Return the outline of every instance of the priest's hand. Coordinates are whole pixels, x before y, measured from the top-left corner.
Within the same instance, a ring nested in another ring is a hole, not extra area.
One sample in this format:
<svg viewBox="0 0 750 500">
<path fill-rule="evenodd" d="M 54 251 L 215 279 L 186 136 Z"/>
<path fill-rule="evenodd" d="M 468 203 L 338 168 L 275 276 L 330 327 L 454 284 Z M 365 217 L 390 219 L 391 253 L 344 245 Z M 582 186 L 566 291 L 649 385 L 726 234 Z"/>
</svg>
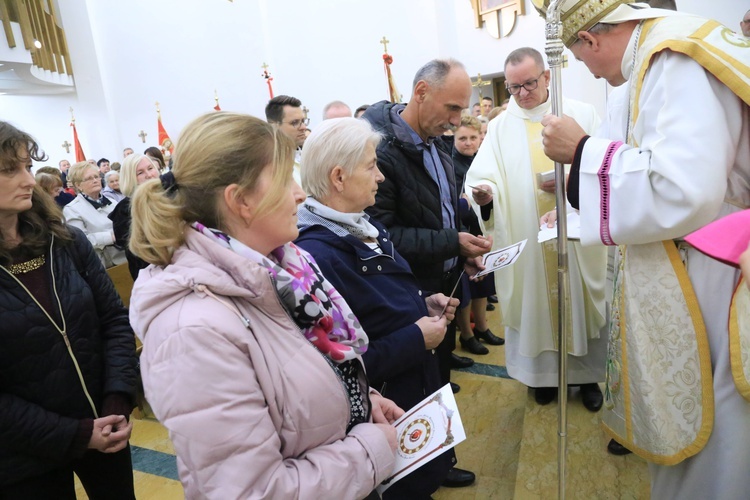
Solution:
<svg viewBox="0 0 750 500">
<path fill-rule="evenodd" d="M 556 185 L 556 181 L 555 179 L 543 182 L 539 185 L 539 188 L 543 191 L 551 194 L 555 194 Z M 569 175 L 566 174 L 566 185 L 569 178 Z"/>
<path fill-rule="evenodd" d="M 481 184 L 472 188 L 472 196 L 474 200 L 479 206 L 483 206 L 487 204 L 492 202 L 493 198 L 492 190 L 490 185 L 485 184 Z"/>
<path fill-rule="evenodd" d="M 577 146 L 586 133 L 574 119 L 566 115 L 559 117 L 552 115 L 545 115 L 541 122 L 544 127 L 542 132 L 544 151 L 547 156 L 554 161 L 566 164 L 572 164 Z"/>
<path fill-rule="evenodd" d="M 476 257 L 484 254 L 491 250 L 492 246 L 492 237 L 476 236 L 467 232 L 459 232 L 458 235 L 461 255 L 467 257 Z"/>
<path fill-rule="evenodd" d="M 556 209 L 543 215 L 540 219 L 540 227 L 545 225 L 549 228 L 555 227 L 557 215 Z"/>
</svg>

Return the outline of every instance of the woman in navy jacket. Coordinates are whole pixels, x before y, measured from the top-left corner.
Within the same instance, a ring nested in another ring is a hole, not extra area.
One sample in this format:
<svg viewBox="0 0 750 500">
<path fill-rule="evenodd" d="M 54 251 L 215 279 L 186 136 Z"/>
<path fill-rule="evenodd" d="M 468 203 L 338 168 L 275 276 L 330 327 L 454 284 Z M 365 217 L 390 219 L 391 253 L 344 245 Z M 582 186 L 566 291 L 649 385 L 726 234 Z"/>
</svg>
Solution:
<svg viewBox="0 0 750 500">
<path fill-rule="evenodd" d="M 420 287 L 408 264 L 396 251 L 385 228 L 364 213 L 364 209 L 375 203 L 375 194 L 383 177 L 377 167 L 375 149 L 381 138 L 367 122 L 351 118 L 325 120 L 306 141 L 302 156 L 302 185 L 310 196 L 298 209 L 300 235 L 295 243 L 312 254 L 323 273 L 350 306 L 368 335 L 370 343 L 363 357 L 371 386 L 407 410 L 441 387 L 435 349 L 445 334 L 446 326 L 453 317 L 458 300 L 451 299 L 449 308 L 441 315 L 449 299 L 442 294 L 428 296 Z M 456 461 L 451 450 L 394 484 L 385 493 L 383 498 L 428 498 L 441 484 Z"/>
</svg>

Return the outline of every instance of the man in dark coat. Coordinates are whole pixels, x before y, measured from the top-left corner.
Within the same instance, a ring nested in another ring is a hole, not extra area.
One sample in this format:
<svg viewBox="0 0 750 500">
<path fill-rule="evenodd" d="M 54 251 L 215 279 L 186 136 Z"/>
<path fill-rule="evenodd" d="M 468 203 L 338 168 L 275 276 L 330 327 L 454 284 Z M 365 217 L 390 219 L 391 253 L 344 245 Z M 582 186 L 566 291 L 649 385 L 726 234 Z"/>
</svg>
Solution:
<svg viewBox="0 0 750 500">
<path fill-rule="evenodd" d="M 423 289 L 450 295 L 465 264 L 471 268 L 470 274 L 476 274 L 476 258 L 491 249 L 491 241 L 462 231 L 458 217 L 458 199 L 450 148 L 445 145 L 441 137 L 445 131 L 460 124 L 462 110 L 468 107 L 472 91 L 469 76 L 461 63 L 454 60 L 433 60 L 421 68 L 415 76 L 412 97 L 408 104 L 393 104 L 385 101 L 374 104 L 363 115 L 384 138 L 377 148 L 378 166 L 386 178 L 377 191 L 376 204 L 366 211 L 386 226 L 399 253 L 405 258 Z M 443 385 L 449 382 L 451 362 L 467 367 L 467 359 L 451 355 L 455 345 L 455 327 L 451 327 L 437 350 Z M 466 486 L 474 482 L 474 473 L 453 468 L 444 484 L 448 486 Z"/>
</svg>

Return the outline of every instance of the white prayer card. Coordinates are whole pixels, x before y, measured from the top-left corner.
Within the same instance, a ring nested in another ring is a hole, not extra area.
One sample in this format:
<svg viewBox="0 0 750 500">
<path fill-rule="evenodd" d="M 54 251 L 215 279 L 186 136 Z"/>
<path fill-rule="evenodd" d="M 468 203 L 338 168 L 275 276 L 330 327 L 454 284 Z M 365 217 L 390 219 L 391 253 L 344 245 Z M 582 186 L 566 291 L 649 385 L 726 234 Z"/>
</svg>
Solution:
<svg viewBox="0 0 750 500">
<path fill-rule="evenodd" d="M 567 213 L 567 237 L 571 240 L 580 240 L 580 215 L 576 210 L 569 206 Z M 541 243 L 557 238 L 557 223 L 556 225 L 549 229 L 546 224 L 541 224 L 538 236 L 538 242 Z"/>
<path fill-rule="evenodd" d="M 465 440 L 466 436 L 455 399 L 449 383 L 446 385 L 425 399 L 407 412 L 394 423 L 397 433 L 397 444 L 395 465 L 393 474 L 380 485 L 377 489 L 380 495 L 394 483 Z"/>
<path fill-rule="evenodd" d="M 486 268 L 472 277 L 480 277 L 486 275 L 495 271 L 511 265 L 515 263 L 523 250 L 527 241 L 526 239 L 507 247 L 490 252 L 484 255 L 483 263 Z"/>
</svg>

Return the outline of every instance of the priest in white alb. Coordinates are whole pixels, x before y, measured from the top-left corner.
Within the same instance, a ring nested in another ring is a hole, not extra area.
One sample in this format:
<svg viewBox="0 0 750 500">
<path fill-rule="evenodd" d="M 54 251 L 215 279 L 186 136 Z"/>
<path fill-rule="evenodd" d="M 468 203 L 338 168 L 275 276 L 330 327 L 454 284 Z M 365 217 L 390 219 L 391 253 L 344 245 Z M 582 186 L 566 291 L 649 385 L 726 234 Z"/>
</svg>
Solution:
<svg viewBox="0 0 750 500">
<path fill-rule="evenodd" d="M 540 52 L 527 47 L 514 50 L 505 61 L 506 88 L 513 97 L 506 111 L 490 122 L 487 135 L 466 176 L 466 193 L 470 196 L 484 226 L 484 231 L 493 234 L 495 248 L 502 248 L 524 239 L 529 240 L 517 263 L 495 273 L 496 287 L 506 329 L 506 362 L 509 375 L 535 390 L 535 399 L 540 404 L 550 403 L 557 393 L 558 379 L 557 337 L 558 333 L 557 260 L 556 241 L 537 244 L 540 217 L 555 207 L 554 182 L 545 180 L 544 173 L 554 170 L 554 163 L 545 156 L 541 141 L 542 117 L 552 111 L 548 91 L 550 76 Z M 602 406 L 602 394 L 598 384 L 604 380 L 607 341 L 605 295 L 607 253 L 604 247 L 583 249 L 577 242 L 570 241 L 569 247 L 570 289 L 570 329 L 568 365 L 569 385 L 580 385 L 584 407 L 597 412 Z M 596 130 L 600 121 L 593 105 L 566 99 L 562 102 L 564 113 L 573 116 L 590 134 Z"/>
</svg>

